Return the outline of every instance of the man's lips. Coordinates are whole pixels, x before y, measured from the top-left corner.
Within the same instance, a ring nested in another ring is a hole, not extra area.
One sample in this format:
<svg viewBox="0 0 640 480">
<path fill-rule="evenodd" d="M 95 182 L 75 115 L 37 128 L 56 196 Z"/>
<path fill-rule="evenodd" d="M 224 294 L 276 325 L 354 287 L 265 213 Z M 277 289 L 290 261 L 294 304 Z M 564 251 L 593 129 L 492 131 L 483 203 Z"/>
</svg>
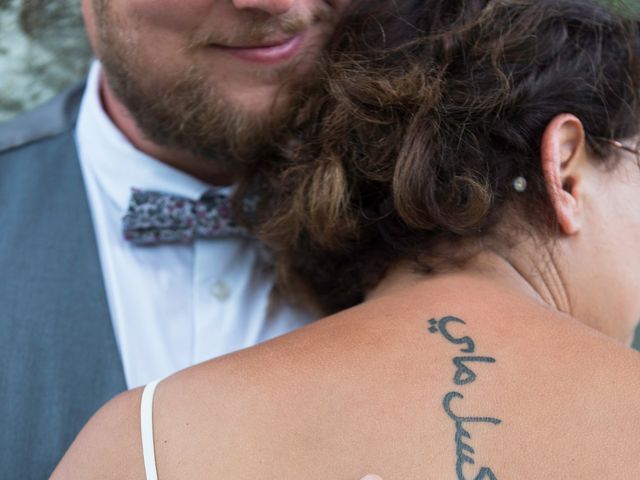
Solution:
<svg viewBox="0 0 640 480">
<path fill-rule="evenodd" d="M 304 41 L 305 33 L 303 32 L 283 40 L 265 42 L 264 44 L 255 46 L 232 46 L 212 45 L 222 50 L 242 60 L 255 63 L 270 64 L 279 63 L 293 58 L 299 51 Z"/>
</svg>

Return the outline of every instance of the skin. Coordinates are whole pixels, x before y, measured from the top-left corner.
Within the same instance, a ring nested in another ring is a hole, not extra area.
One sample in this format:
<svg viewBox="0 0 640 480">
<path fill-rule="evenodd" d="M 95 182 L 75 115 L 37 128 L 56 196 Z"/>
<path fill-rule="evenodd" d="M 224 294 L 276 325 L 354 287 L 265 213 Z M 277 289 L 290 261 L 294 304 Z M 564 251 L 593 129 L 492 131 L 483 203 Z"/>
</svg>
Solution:
<svg viewBox="0 0 640 480">
<path fill-rule="evenodd" d="M 108 71 L 101 78 L 101 93 L 104 107 L 116 125 L 137 148 L 166 163 L 213 184 L 230 184 L 234 178 L 233 165 L 225 164 L 210 151 L 205 155 L 183 145 L 164 142 L 140 124 L 130 107 L 114 87 L 114 80 L 121 72 L 110 71 L 107 60 L 119 49 L 120 58 L 115 58 L 112 63 L 117 66 L 123 65 L 140 90 L 149 92 L 151 104 L 183 77 L 190 75 L 194 77 L 194 89 L 202 92 L 197 104 L 204 103 L 213 110 L 196 128 L 204 140 L 227 123 L 233 124 L 222 136 L 239 136 L 245 139 L 264 122 L 286 110 L 286 85 L 309 73 L 332 28 L 335 19 L 350 0 L 110 0 L 81 0 L 88 34 L 94 52 Z M 293 36 L 303 37 L 294 55 L 281 61 L 264 62 L 243 58 L 237 54 L 241 47 L 263 47 Z M 176 105 L 175 115 L 178 119 L 189 115 L 190 109 Z M 227 112 L 233 112 L 232 120 L 226 119 Z"/>
<path fill-rule="evenodd" d="M 640 416 L 636 403 L 640 388 L 640 356 L 627 346 L 640 317 L 639 301 L 628 293 L 640 289 L 636 250 L 640 221 L 636 206 L 640 198 L 640 171 L 634 157 L 624 152 L 615 171 L 604 171 L 590 159 L 581 122 L 571 115 L 561 115 L 549 124 L 542 142 L 541 164 L 557 217 L 560 236 L 553 242 L 524 238 L 508 251 L 484 251 L 463 267 L 431 275 L 419 275 L 409 265 L 397 265 L 363 304 L 271 342 L 188 369 L 162 382 L 156 394 L 154 416 L 156 456 L 160 478 L 309 479 L 353 479 L 373 471 L 390 480 L 475 478 L 481 466 L 489 467 L 497 478 L 638 478 Z M 83 430 L 51 478 L 144 479 L 139 429 L 140 390 L 123 394 L 105 406 Z M 466 324 L 449 324 L 449 337 L 473 339 L 475 354 L 490 357 L 496 362 L 468 363 L 477 378 L 467 385 L 455 384 L 456 358 L 467 355 L 440 331 L 431 332 L 429 320 L 454 315 Z M 501 424 L 467 423 L 469 438 L 463 439 L 473 450 L 475 465 L 465 464 L 462 477 L 456 473 L 458 425 L 442 406 L 450 392 L 465 394 L 450 405 L 457 415 L 496 418 Z M 518 219 L 505 219 L 504 228 L 513 228 Z"/>
</svg>

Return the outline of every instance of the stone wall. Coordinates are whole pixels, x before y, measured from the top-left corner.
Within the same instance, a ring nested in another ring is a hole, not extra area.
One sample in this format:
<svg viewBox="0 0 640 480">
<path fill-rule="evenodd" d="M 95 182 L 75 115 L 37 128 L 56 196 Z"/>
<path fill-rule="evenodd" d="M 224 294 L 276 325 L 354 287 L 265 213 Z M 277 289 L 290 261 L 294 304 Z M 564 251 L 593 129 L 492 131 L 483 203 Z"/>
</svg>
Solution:
<svg viewBox="0 0 640 480">
<path fill-rule="evenodd" d="M 90 51 L 85 36 L 80 11 L 79 0 L 0 0 L 0 121 L 7 119 L 50 98 L 69 85 L 81 81 L 87 70 L 90 59 Z"/>
</svg>

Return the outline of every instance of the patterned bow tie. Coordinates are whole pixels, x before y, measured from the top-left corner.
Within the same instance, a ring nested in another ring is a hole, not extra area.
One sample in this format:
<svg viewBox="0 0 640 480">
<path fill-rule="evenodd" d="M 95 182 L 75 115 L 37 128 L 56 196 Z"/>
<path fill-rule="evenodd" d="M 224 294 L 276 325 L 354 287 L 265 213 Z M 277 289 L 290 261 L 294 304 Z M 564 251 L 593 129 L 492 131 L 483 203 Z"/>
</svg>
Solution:
<svg viewBox="0 0 640 480">
<path fill-rule="evenodd" d="M 128 210 L 123 220 L 123 231 L 125 239 L 137 245 L 150 246 L 162 244 L 189 243 L 198 238 L 216 238 L 232 236 L 249 236 L 248 231 L 236 223 L 233 217 L 230 197 L 214 190 L 206 191 L 197 202 L 177 196 L 156 192 L 133 189 Z M 245 207 L 247 213 L 251 213 L 255 202 L 247 201 Z"/>
</svg>

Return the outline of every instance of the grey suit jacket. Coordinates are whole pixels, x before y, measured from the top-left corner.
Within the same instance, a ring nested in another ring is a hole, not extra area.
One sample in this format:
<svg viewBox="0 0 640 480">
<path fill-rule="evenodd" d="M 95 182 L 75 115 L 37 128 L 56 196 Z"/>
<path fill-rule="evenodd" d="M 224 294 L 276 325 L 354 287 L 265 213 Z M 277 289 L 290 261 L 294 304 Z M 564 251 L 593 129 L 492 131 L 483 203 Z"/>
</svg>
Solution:
<svg viewBox="0 0 640 480">
<path fill-rule="evenodd" d="M 38 479 L 47 478 L 82 426 L 104 402 L 125 389 L 125 380 L 109 314 L 91 217 L 74 141 L 73 132 L 83 88 L 77 86 L 47 104 L 0 127 L 0 479 Z"/>
</svg>

